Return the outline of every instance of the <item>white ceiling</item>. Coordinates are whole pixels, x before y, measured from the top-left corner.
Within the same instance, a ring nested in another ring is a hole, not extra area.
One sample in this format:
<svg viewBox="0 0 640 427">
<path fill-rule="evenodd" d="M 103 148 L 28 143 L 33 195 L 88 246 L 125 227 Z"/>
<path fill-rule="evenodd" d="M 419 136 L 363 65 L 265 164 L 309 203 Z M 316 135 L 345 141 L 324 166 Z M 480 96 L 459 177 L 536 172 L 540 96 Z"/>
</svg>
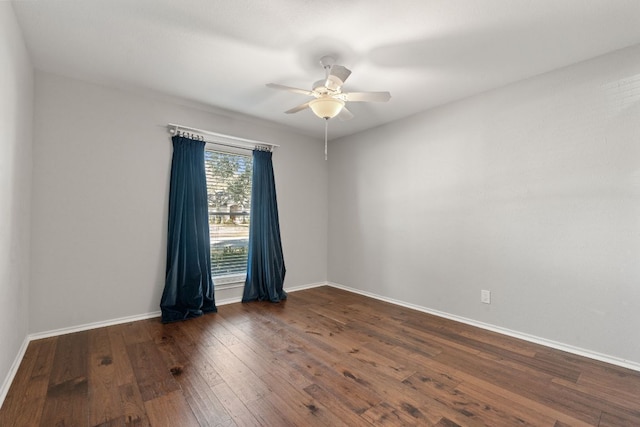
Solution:
<svg viewBox="0 0 640 427">
<path fill-rule="evenodd" d="M 323 123 L 308 110 L 289 116 L 282 112 L 309 99 L 301 95 L 265 88 L 271 82 L 308 89 L 325 74 L 317 61 L 328 53 L 354 72 L 343 87 L 345 91 L 391 91 L 392 99 L 387 104 L 351 103 L 348 108 L 357 116 L 349 121 L 331 120 L 330 133 L 333 138 L 347 135 L 439 105 L 628 46 L 640 43 L 640 0 L 234 0 L 43 0 L 14 2 L 14 7 L 36 69 L 117 87 L 149 89 L 276 122 L 313 135 L 323 135 Z"/>
</svg>

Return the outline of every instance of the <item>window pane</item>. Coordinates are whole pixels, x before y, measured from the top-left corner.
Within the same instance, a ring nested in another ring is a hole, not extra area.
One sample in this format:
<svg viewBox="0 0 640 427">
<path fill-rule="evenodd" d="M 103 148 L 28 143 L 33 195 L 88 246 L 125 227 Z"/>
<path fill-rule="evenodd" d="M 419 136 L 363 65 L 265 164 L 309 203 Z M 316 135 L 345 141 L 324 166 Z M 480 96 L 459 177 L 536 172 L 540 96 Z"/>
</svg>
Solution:
<svg viewBox="0 0 640 427">
<path fill-rule="evenodd" d="M 251 194 L 252 160 L 250 156 L 206 150 L 205 155 L 205 167 L 207 178 L 209 221 L 211 244 L 212 276 L 217 277 L 246 274 L 248 247 Z"/>
</svg>

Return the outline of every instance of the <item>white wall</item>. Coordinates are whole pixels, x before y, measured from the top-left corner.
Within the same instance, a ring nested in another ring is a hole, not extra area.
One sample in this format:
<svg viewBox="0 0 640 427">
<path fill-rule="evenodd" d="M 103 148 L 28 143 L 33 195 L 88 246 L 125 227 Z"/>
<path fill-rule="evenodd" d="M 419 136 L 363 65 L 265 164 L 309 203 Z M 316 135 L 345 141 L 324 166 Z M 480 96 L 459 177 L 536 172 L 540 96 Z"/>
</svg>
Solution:
<svg viewBox="0 0 640 427">
<path fill-rule="evenodd" d="M 172 149 L 166 123 L 176 123 L 281 145 L 273 154 L 279 204 L 282 236 L 287 272 L 284 289 L 325 281 L 327 260 L 327 167 L 324 161 L 322 141 L 272 127 L 265 123 L 155 95 L 111 89 L 37 71 L 34 147 L 33 256 L 30 321 L 30 331 L 36 333 L 158 311 L 165 271 L 168 188 Z M 215 292 L 217 301 L 241 295 L 241 289 Z"/>
<path fill-rule="evenodd" d="M 6 391 L 4 384 L 28 331 L 29 250 L 30 234 L 31 161 L 33 114 L 33 70 L 11 4 L 7 2 L 0 2 L 0 222 L 0 387 L 0 404 L 3 400 L 2 391 Z"/>
<path fill-rule="evenodd" d="M 636 363 L 640 362 L 640 197 L 640 45 L 432 110 L 367 132 L 332 142 L 329 151 L 329 281 L 356 289 Z M 480 304 L 480 289 L 492 290 L 492 305 Z"/>
</svg>

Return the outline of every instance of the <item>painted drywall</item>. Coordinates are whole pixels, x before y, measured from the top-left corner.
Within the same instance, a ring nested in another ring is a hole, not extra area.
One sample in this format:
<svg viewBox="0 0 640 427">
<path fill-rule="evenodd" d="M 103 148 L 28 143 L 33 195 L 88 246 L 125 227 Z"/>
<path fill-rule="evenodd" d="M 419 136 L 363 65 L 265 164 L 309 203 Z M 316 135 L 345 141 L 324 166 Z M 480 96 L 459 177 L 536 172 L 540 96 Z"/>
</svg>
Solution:
<svg viewBox="0 0 640 427">
<path fill-rule="evenodd" d="M 324 160 L 322 140 L 299 135 L 256 120 L 153 94 L 113 89 L 37 71 L 34 138 L 33 256 L 30 321 L 30 332 L 37 333 L 158 311 L 165 271 L 168 188 L 172 148 L 166 123 L 176 123 L 250 139 L 261 140 L 281 145 L 273 154 L 284 252 L 287 269 L 285 288 L 326 281 L 327 249 L 327 167 Z M 241 289 L 215 291 L 217 301 L 241 296 Z"/>
<path fill-rule="evenodd" d="M 329 143 L 329 281 L 348 287 L 636 363 L 640 363 L 640 309 L 640 111 L 640 45 L 437 108 L 401 121 Z M 492 291 L 491 305 L 482 304 L 479 297 L 483 289 Z"/>
<path fill-rule="evenodd" d="M 7 2 L 0 2 L 0 76 L 0 295 L 0 369 L 0 386 L 4 383 L 27 335 L 28 329 L 29 252 L 30 248 L 31 162 L 33 114 L 33 70 L 11 4 Z M 3 385 L 0 391 L 6 390 Z M 0 395 L 0 402 L 4 399 Z"/>
</svg>

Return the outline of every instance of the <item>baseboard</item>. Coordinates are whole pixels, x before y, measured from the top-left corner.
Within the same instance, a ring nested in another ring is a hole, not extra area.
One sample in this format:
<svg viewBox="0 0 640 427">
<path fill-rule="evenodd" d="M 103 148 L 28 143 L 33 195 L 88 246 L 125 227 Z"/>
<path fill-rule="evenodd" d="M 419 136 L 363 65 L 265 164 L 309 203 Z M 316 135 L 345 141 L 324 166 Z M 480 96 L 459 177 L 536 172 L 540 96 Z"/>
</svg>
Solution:
<svg viewBox="0 0 640 427">
<path fill-rule="evenodd" d="M 95 322 L 69 327 L 31 334 L 27 337 L 29 342 L 35 340 L 88 330 L 148 319 L 162 316 L 160 311 L 156 311 L 148 313 Z M 315 283 L 302 285 L 284 289 L 288 292 L 293 292 L 306 289 L 328 285 L 328 282 L 319 282 Z M 215 305 L 224 305 L 241 302 L 241 297 L 232 297 L 217 301 Z"/>
<path fill-rule="evenodd" d="M 158 317 L 161 315 L 161 311 L 157 311 L 144 314 L 128 316 L 108 320 L 89 323 L 80 325 L 31 334 L 29 336 L 30 341 L 78 332 L 110 326 L 126 323 Z"/>
<path fill-rule="evenodd" d="M 636 371 L 640 371 L 640 363 L 600 353 L 547 339 L 474 320 L 421 306 L 368 292 L 335 283 L 327 282 L 328 286 L 340 289 L 411 309 L 473 326 L 530 342 L 599 361 L 626 368 Z"/>
<path fill-rule="evenodd" d="M 330 283 L 325 281 L 326 282 L 318 282 L 310 284 L 295 286 L 296 287 L 285 288 L 286 293 L 287 292 L 294 292 L 307 289 L 315 288 L 323 286 L 327 286 L 331 284 Z"/>
<path fill-rule="evenodd" d="M 1 408 L 7 395 L 10 387 L 14 379 L 20 365 L 26 352 L 26 350 L 30 341 L 28 336 L 26 336 L 4 380 L 0 389 L 0 406 Z"/>
</svg>

